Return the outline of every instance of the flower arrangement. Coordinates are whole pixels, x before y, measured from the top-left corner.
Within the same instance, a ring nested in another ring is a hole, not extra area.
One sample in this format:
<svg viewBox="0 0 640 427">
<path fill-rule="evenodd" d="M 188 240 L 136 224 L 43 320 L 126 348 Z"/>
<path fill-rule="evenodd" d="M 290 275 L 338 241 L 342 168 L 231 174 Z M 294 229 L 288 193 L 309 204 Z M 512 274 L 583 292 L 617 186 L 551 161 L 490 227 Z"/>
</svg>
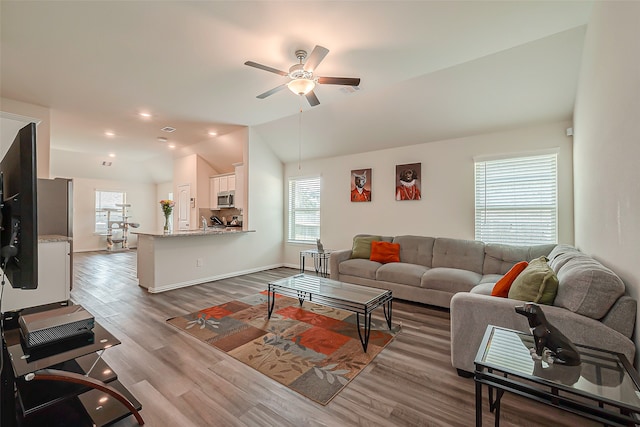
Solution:
<svg viewBox="0 0 640 427">
<path fill-rule="evenodd" d="M 160 201 L 161 207 L 163 212 L 166 217 L 171 215 L 173 207 L 175 206 L 175 202 L 172 200 L 162 200 Z"/>
<path fill-rule="evenodd" d="M 168 232 L 169 230 L 169 216 L 171 215 L 174 205 L 175 207 L 175 202 L 172 200 L 161 200 L 160 202 L 163 213 L 165 217 L 164 232 Z"/>
</svg>

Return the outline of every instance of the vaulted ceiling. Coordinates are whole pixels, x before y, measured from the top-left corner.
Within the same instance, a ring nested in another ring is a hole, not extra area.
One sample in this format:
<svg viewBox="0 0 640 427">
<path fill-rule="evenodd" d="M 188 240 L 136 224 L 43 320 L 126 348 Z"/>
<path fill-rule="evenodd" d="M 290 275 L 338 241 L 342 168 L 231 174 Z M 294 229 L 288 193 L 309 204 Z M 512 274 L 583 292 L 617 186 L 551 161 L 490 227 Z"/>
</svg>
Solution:
<svg viewBox="0 0 640 427">
<path fill-rule="evenodd" d="M 97 159 L 115 153 L 117 159 L 163 165 L 172 157 L 198 147 L 206 147 L 203 155 L 217 170 L 238 159 L 239 148 L 224 144 L 224 138 L 208 136 L 210 129 L 221 135 L 250 125 L 284 162 L 297 160 L 300 141 L 304 158 L 325 157 L 441 140 L 550 121 L 571 120 L 584 38 L 592 2 L 588 1 L 311 1 L 287 2 L 265 1 L 4 1 L 0 2 L 0 91 L 1 97 L 51 108 L 51 149 Z M 285 71 L 297 61 L 293 52 L 300 48 L 310 52 L 316 44 L 331 50 L 315 71 L 321 76 L 361 77 L 359 90 L 323 84 L 314 90 L 321 104 L 311 108 L 305 99 L 284 89 L 263 100 L 255 96 L 287 81 L 284 77 L 243 65 L 247 59 Z M 156 139 L 161 135 L 179 147 L 172 151 Z M 152 112 L 151 119 L 140 119 L 138 112 Z M 171 134 L 159 130 L 167 125 L 177 130 Z M 105 137 L 106 130 L 114 131 L 116 137 Z M 161 172 L 154 180 L 166 179 Z"/>
</svg>

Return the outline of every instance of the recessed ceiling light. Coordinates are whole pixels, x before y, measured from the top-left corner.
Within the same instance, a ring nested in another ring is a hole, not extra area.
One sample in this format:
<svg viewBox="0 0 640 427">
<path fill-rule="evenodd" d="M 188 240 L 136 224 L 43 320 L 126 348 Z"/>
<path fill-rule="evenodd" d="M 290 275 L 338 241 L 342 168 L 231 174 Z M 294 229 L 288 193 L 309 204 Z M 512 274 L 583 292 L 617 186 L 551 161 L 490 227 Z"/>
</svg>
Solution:
<svg viewBox="0 0 640 427">
<path fill-rule="evenodd" d="M 140 116 L 144 118 L 151 118 L 152 116 L 152 114 L 148 112 L 140 112 L 139 115 Z"/>
<path fill-rule="evenodd" d="M 112 131 L 106 131 L 105 130 L 104 135 L 110 137 L 114 137 L 115 135 L 116 134 Z"/>
<path fill-rule="evenodd" d="M 215 131 L 209 131 L 208 134 L 210 136 L 217 136 L 217 132 Z"/>
<path fill-rule="evenodd" d="M 161 130 L 165 132 L 169 132 L 170 133 L 175 131 L 176 129 L 172 127 L 168 126 L 164 127 Z"/>
<path fill-rule="evenodd" d="M 114 158 L 116 157 L 116 154 L 114 153 L 109 153 L 109 157 Z"/>
<path fill-rule="evenodd" d="M 176 147 L 176 145 L 174 144 L 170 144 L 169 143 L 168 148 L 173 149 L 177 148 Z"/>
<path fill-rule="evenodd" d="M 157 137 L 158 142 L 165 143 L 169 140 L 165 137 Z"/>
</svg>

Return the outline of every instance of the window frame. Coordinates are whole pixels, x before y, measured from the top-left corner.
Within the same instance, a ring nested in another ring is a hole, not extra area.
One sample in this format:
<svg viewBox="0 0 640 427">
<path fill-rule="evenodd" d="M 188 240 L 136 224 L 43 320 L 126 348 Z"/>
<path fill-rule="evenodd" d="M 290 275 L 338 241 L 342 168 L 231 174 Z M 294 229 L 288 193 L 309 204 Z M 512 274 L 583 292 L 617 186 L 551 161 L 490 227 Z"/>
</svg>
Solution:
<svg viewBox="0 0 640 427">
<path fill-rule="evenodd" d="M 558 242 L 559 200 L 558 194 L 559 178 L 558 170 L 559 158 L 559 150 L 548 150 L 542 152 L 514 154 L 516 155 L 474 158 L 474 231 L 475 239 L 487 243 L 495 243 L 517 245 L 553 244 Z M 514 194 L 520 196 L 515 199 Z M 531 221 L 534 217 L 538 221 Z"/>
<path fill-rule="evenodd" d="M 316 243 L 316 239 L 319 239 L 321 234 L 321 176 L 315 176 L 289 177 L 287 183 L 287 217 L 286 238 L 288 243 L 296 243 L 305 244 Z M 296 200 L 302 195 L 294 192 L 305 188 L 299 189 L 299 183 L 306 182 L 313 182 L 310 189 L 316 191 L 317 202 L 317 206 L 313 207 L 294 207 Z M 302 238 L 295 232 L 296 228 L 296 224 L 300 224 L 300 221 L 296 222 L 297 213 L 305 214 L 309 219 L 309 214 L 315 213 L 315 222 L 306 226 L 309 227 L 317 227 L 317 235 L 307 236 L 308 238 Z"/>
<path fill-rule="evenodd" d="M 106 189 L 94 189 L 94 229 L 93 234 L 98 235 L 103 235 L 109 233 L 109 225 L 107 218 L 113 217 L 121 219 L 111 219 L 111 222 L 118 221 L 123 222 L 125 218 L 121 218 L 122 216 L 121 212 L 112 213 L 111 216 L 104 216 L 105 225 L 104 229 L 103 227 L 98 228 L 99 221 L 98 218 L 100 211 L 107 209 L 120 209 L 119 207 L 115 206 L 115 202 L 113 207 L 109 206 L 103 206 L 102 204 L 98 208 L 99 193 L 120 193 L 122 196 L 122 204 L 127 204 L 127 195 L 126 191 L 122 190 Z"/>
</svg>

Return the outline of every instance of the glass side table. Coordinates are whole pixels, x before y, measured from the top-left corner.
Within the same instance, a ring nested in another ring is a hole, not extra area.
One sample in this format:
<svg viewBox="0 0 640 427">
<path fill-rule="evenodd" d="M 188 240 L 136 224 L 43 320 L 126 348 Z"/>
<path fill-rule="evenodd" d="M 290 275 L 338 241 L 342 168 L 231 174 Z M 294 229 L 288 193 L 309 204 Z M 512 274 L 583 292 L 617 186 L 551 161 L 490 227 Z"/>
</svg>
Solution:
<svg viewBox="0 0 640 427">
<path fill-rule="evenodd" d="M 609 426 L 625 426 L 640 424 L 640 377 L 623 354 L 576 344 L 581 356 L 581 364 L 577 366 L 564 366 L 557 363 L 549 364 L 543 360 L 533 360 L 529 349 L 533 347 L 533 337 L 529 334 L 489 325 L 486 331 L 475 360 L 475 368 L 476 426 L 482 426 L 482 385 L 488 385 L 490 411 L 495 414 L 495 425 L 499 426 L 500 414 L 500 403 L 505 391 L 519 395 L 590 419 Z"/>
<path fill-rule="evenodd" d="M 320 252 L 316 249 L 308 249 L 310 250 L 300 251 L 300 272 L 304 274 L 305 268 L 305 257 L 309 256 L 313 259 L 315 272 L 323 277 L 328 277 L 328 270 L 329 258 L 333 250 L 329 249 L 326 249 L 322 252 Z"/>
</svg>

